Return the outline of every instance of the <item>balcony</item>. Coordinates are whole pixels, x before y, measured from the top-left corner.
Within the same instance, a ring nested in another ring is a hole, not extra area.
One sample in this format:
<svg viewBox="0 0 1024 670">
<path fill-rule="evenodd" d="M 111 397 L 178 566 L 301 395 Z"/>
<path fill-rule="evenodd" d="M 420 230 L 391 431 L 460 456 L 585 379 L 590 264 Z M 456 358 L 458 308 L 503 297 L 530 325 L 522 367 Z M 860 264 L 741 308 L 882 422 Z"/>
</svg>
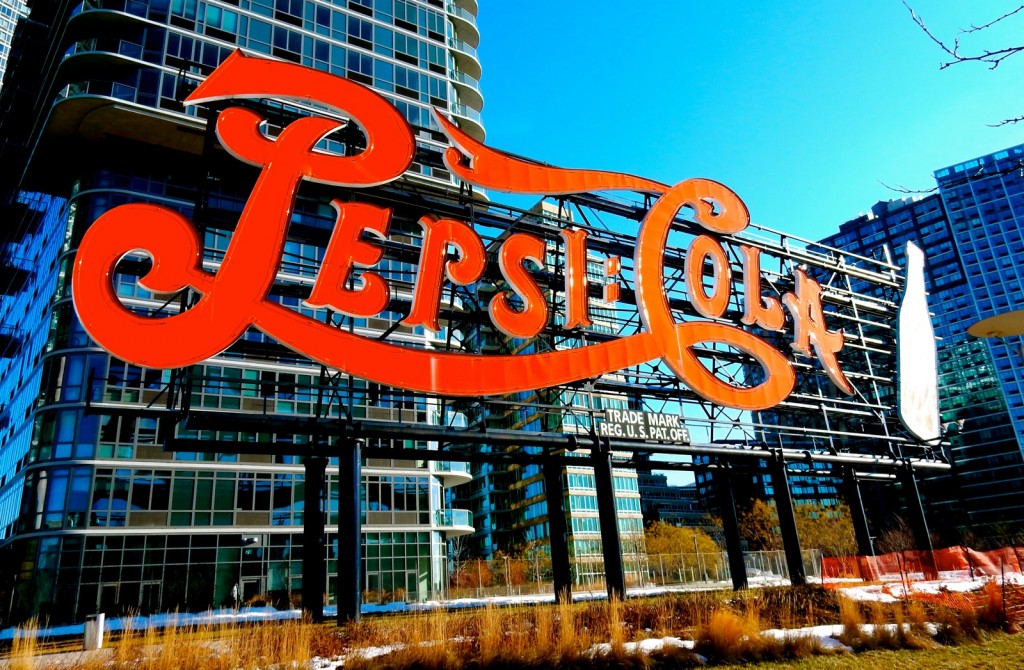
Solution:
<svg viewBox="0 0 1024 670">
<path fill-rule="evenodd" d="M 468 464 L 462 462 L 432 461 L 430 469 L 431 473 L 441 478 L 445 487 L 449 487 L 454 486 L 472 481 L 472 475 L 470 474 Z"/>
<path fill-rule="evenodd" d="M 67 84 L 58 93 L 43 133 L 42 147 L 58 156 L 65 152 L 69 139 L 102 140 L 114 136 L 153 145 L 164 146 L 196 154 L 202 153 L 204 120 L 183 111 L 179 101 L 163 96 L 159 75 L 160 68 L 130 55 L 102 50 L 90 51 L 88 42 L 79 42 L 65 57 L 56 78 Z M 129 42 L 119 42 L 116 48 L 131 54 L 139 46 Z M 102 80 L 93 79 L 97 71 L 105 73 Z M 60 159 L 53 163 L 60 166 Z"/>
<path fill-rule="evenodd" d="M 457 6 L 454 2 L 450 1 L 446 3 L 446 11 L 454 26 L 456 33 L 468 43 L 475 48 L 479 45 L 480 36 L 476 21 L 476 17 L 473 13 L 462 7 Z"/>
<path fill-rule="evenodd" d="M 479 9 L 478 5 L 477 0 L 453 0 L 454 5 L 465 9 L 475 16 L 479 13 Z"/>
<path fill-rule="evenodd" d="M 476 48 L 459 39 L 449 38 L 448 45 L 454 56 L 457 68 L 462 71 L 477 79 L 481 78 L 482 72 L 482 68 L 478 59 Z"/>
<path fill-rule="evenodd" d="M 68 37 L 75 40 L 104 34 L 108 35 L 115 34 L 140 25 L 151 25 L 156 27 L 155 23 L 147 20 L 146 13 L 146 3 L 132 2 L 128 0 L 108 1 L 90 4 L 99 6 L 80 6 L 81 11 L 74 11 L 68 23 Z"/>
<path fill-rule="evenodd" d="M 482 94 L 480 91 L 480 85 L 478 80 L 457 69 L 451 71 L 451 79 L 457 90 L 459 95 L 459 99 L 468 106 L 478 111 L 482 111 L 484 102 Z"/>
<path fill-rule="evenodd" d="M 485 133 L 480 112 L 462 104 L 456 103 L 449 104 L 449 110 L 452 115 L 454 120 L 461 130 L 477 141 L 484 143 Z"/>
<path fill-rule="evenodd" d="M 472 523 L 472 516 L 470 510 L 456 509 L 436 510 L 433 524 L 437 530 L 445 532 L 448 537 L 454 537 L 471 534 L 474 530 Z"/>
</svg>

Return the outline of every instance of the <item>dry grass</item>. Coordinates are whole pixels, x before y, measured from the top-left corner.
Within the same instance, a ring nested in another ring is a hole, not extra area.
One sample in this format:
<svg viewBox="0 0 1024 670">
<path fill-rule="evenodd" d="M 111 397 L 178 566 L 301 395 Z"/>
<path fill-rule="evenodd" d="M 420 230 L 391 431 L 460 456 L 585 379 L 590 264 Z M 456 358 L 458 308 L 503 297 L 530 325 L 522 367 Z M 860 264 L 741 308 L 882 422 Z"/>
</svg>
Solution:
<svg viewBox="0 0 1024 670">
<path fill-rule="evenodd" d="M 980 640 L 981 632 L 977 615 L 973 609 L 967 609 L 959 610 L 951 608 L 938 608 L 932 617 L 939 629 L 935 639 L 941 644 L 952 645 L 958 645 Z"/>
<path fill-rule="evenodd" d="M 557 644 L 558 652 L 563 655 L 568 655 L 574 652 L 580 646 L 577 637 L 578 630 L 576 624 L 575 609 L 571 603 L 563 599 L 557 606 L 559 623 Z"/>
<path fill-rule="evenodd" d="M 33 618 L 22 628 L 15 630 L 8 667 L 12 670 L 32 670 L 36 667 L 37 651 L 37 633 L 38 627 L 37 622 Z"/>
<path fill-rule="evenodd" d="M 792 628 L 839 621 L 843 626 L 842 641 L 856 650 L 934 647 L 925 623 L 938 622 L 941 641 L 954 643 L 976 639 L 983 625 L 974 612 L 914 603 L 862 605 L 821 589 L 769 589 L 755 593 L 700 593 L 639 600 L 499 608 L 492 606 L 473 611 L 447 612 L 442 610 L 374 618 L 341 628 L 295 621 L 271 624 L 128 630 L 103 653 L 85 655 L 73 667 L 89 670 L 236 670 L 301 667 L 314 656 L 345 659 L 346 670 L 374 669 L 389 670 L 481 670 L 614 667 L 654 669 L 697 666 L 700 660 L 687 649 L 668 647 L 650 654 L 629 651 L 629 642 L 669 636 L 694 639 L 697 651 L 711 664 L 796 659 L 824 653 L 815 637 L 778 638 L 761 634 L 766 628 Z M 8 668 L 23 670 L 42 668 L 33 633 L 15 639 Z"/>
<path fill-rule="evenodd" d="M 928 634 L 926 625 L 928 621 L 928 615 L 927 610 L 922 602 L 918 601 L 913 601 L 907 607 L 907 617 L 912 631 L 920 635 L 924 635 Z"/>
<path fill-rule="evenodd" d="M 699 627 L 694 638 L 696 651 L 706 657 L 729 662 L 748 660 L 759 655 L 760 648 L 764 642 L 759 621 L 748 613 L 745 617 L 729 609 L 723 608 L 713 612 L 706 625 Z"/>
<path fill-rule="evenodd" d="M 758 610 L 749 606 L 744 613 L 740 614 L 727 608 L 722 608 L 713 612 L 707 624 L 698 628 L 695 638 L 696 650 L 711 661 L 721 663 L 754 662 L 784 659 L 797 659 L 827 652 L 815 637 L 808 635 L 793 635 L 780 639 L 762 634 L 765 628 Z"/>
<path fill-rule="evenodd" d="M 982 624 L 991 627 L 1001 627 L 1005 626 L 1007 622 L 1006 613 L 1004 607 L 1002 587 L 994 580 L 989 580 L 984 587 L 984 600 L 979 615 L 979 619 Z"/>
<path fill-rule="evenodd" d="M 220 626 L 208 625 L 141 629 L 128 626 L 115 640 L 108 637 L 104 650 L 83 653 L 74 658 L 64 658 L 55 663 L 46 656 L 37 655 L 34 636 L 22 636 L 12 648 L 12 656 L 8 667 L 27 670 L 31 668 L 58 668 L 62 670 L 185 670 L 235 670 L 252 668 L 299 667 L 306 665 L 311 657 L 326 649 L 339 657 L 343 649 L 335 631 L 325 638 L 323 628 L 296 621 L 277 624 Z"/>
<path fill-rule="evenodd" d="M 842 627 L 842 632 L 839 639 L 844 644 L 856 650 L 864 648 L 866 643 L 866 637 L 864 627 L 865 622 L 859 604 L 849 598 L 840 598 L 840 623 Z"/>
<path fill-rule="evenodd" d="M 840 603 L 840 621 L 843 627 L 840 641 L 857 651 L 885 649 L 929 649 L 939 646 L 929 631 L 927 623 L 935 618 L 921 602 L 915 601 L 887 606 L 876 602 L 865 606 L 843 597 Z M 953 610 L 945 610 L 952 618 L 953 623 L 959 620 Z M 866 621 L 864 614 L 865 608 L 868 614 Z M 970 614 L 964 614 L 968 619 L 972 618 Z M 966 640 L 966 636 L 960 636 L 960 640 Z"/>
</svg>

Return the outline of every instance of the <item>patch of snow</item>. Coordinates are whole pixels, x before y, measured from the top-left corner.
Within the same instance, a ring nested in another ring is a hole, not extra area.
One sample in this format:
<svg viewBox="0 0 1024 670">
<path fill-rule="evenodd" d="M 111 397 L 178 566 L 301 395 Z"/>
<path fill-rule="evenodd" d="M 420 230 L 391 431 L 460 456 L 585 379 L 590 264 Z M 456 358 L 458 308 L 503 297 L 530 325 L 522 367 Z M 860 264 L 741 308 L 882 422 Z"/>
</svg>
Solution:
<svg viewBox="0 0 1024 670">
<path fill-rule="evenodd" d="M 899 599 L 887 592 L 883 586 L 877 585 L 871 585 L 869 586 L 864 586 L 844 588 L 837 590 L 840 594 L 854 601 L 866 602 L 897 603 Z"/>
<path fill-rule="evenodd" d="M 653 638 L 624 643 L 621 648 L 628 654 L 641 654 L 646 655 L 669 648 L 674 648 L 694 650 L 694 642 L 690 640 L 684 640 L 677 637 L 666 637 L 662 638 Z M 610 655 L 614 646 L 610 643 L 600 643 L 592 646 L 584 652 L 584 656 L 591 658 Z M 699 654 L 693 654 L 700 663 L 706 663 L 707 659 Z"/>
<path fill-rule="evenodd" d="M 382 656 L 404 649 L 407 646 L 403 644 L 392 644 L 383 646 L 359 648 L 352 651 L 350 655 L 364 659 L 369 660 Z"/>
<path fill-rule="evenodd" d="M 315 657 L 310 661 L 311 669 L 314 670 L 340 670 L 344 665 L 343 659 L 332 660 L 320 657 Z"/>
<path fill-rule="evenodd" d="M 763 636 L 782 641 L 806 638 L 813 639 L 819 648 L 826 651 L 835 651 L 852 652 L 853 649 L 839 641 L 838 637 L 842 634 L 843 625 L 820 625 L 795 629 L 769 629 L 761 632 Z"/>
<path fill-rule="evenodd" d="M 916 594 L 936 595 L 944 592 L 967 593 L 983 589 L 991 580 L 1000 583 L 1001 578 L 993 577 L 972 579 L 968 577 L 964 579 L 946 579 L 926 581 L 912 581 L 908 584 L 904 582 L 844 587 L 836 588 L 837 592 L 846 597 L 858 601 L 871 601 L 885 603 L 893 603 Z M 1024 576 L 1016 573 L 1009 573 L 1005 576 L 1007 583 L 1024 584 Z"/>
</svg>

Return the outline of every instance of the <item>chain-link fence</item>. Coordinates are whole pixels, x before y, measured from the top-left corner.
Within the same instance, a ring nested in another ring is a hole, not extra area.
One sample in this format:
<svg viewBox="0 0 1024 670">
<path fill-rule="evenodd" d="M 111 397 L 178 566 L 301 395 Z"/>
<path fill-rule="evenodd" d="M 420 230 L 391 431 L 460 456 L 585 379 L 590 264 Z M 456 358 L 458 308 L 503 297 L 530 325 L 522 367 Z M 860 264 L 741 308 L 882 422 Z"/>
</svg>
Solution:
<svg viewBox="0 0 1024 670">
<path fill-rule="evenodd" d="M 448 598 L 474 598 L 554 593 L 550 556 L 539 555 L 523 558 L 500 557 L 489 560 L 477 559 L 451 562 Z M 730 587 L 733 581 L 726 552 L 703 553 L 681 552 L 677 554 L 640 555 L 624 556 L 624 564 L 627 588 L 680 587 Z M 782 551 L 744 552 L 747 577 L 751 585 L 784 583 L 790 579 L 785 555 Z M 605 564 L 600 556 L 572 558 L 570 564 L 574 591 L 605 591 Z M 821 577 L 822 556 L 820 550 L 804 550 L 804 573 L 815 580 Z"/>
</svg>

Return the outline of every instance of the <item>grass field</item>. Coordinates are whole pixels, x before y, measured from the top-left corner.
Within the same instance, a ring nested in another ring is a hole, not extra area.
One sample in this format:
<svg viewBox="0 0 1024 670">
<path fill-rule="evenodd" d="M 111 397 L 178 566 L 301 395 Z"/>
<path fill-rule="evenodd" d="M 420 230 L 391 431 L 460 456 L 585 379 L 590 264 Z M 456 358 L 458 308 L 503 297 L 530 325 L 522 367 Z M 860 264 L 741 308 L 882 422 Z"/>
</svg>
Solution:
<svg viewBox="0 0 1024 670">
<path fill-rule="evenodd" d="M 1024 635 L 995 634 L 981 643 L 927 650 L 872 651 L 854 655 L 817 656 L 790 662 L 776 662 L 762 664 L 763 670 L 861 670 L 870 668 L 880 670 L 1017 670 L 1024 667 Z"/>
</svg>

